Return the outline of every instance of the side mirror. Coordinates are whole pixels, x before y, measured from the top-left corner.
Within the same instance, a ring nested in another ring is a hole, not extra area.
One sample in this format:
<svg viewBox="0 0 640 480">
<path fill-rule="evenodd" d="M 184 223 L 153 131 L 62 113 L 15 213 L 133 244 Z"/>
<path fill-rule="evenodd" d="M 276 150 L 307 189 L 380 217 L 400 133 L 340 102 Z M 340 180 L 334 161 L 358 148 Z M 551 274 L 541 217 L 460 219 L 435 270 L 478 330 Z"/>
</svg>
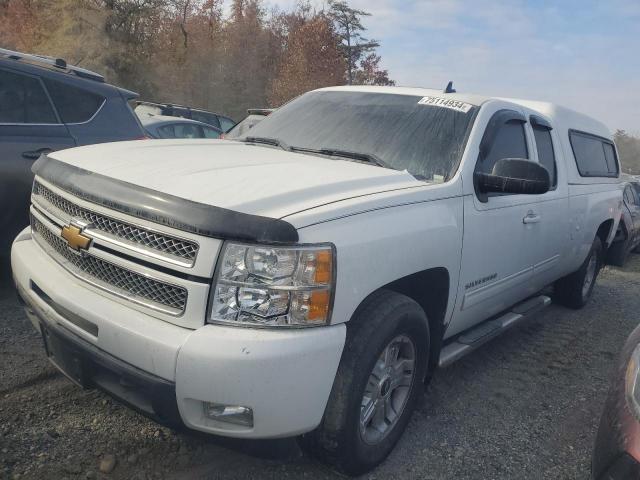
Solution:
<svg viewBox="0 0 640 480">
<path fill-rule="evenodd" d="M 496 162 L 490 174 L 478 172 L 474 176 L 479 193 L 484 194 L 492 192 L 518 194 L 545 194 L 550 188 L 550 178 L 549 173 L 545 167 L 540 164 L 530 160 L 515 158 L 506 158 Z"/>
</svg>

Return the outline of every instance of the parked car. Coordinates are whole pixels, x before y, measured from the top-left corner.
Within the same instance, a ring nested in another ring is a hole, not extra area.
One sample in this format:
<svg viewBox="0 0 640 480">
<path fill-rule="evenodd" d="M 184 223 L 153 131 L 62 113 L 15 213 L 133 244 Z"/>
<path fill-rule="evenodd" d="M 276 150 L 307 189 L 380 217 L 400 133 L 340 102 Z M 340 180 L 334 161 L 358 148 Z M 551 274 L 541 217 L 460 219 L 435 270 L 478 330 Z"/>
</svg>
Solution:
<svg viewBox="0 0 640 480">
<path fill-rule="evenodd" d="M 611 386 L 598 429 L 592 463 L 592 479 L 597 480 L 635 480 L 640 479 L 640 326 L 630 335 L 622 350 L 617 368 L 615 369 Z"/>
<path fill-rule="evenodd" d="M 204 123 L 188 119 L 181 119 L 161 115 L 147 114 L 141 114 L 139 118 L 147 134 L 153 138 L 163 139 L 174 138 L 204 138 L 219 139 L 222 133 L 221 130 Z"/>
<path fill-rule="evenodd" d="M 149 102 L 143 101 L 138 101 L 135 111 L 139 116 L 151 113 L 151 114 L 192 119 L 212 126 L 225 132 L 231 129 L 236 123 L 234 120 L 227 116 L 199 109 L 195 109 L 187 106 Z"/>
<path fill-rule="evenodd" d="M 630 252 L 638 252 L 640 248 L 640 183 L 633 176 L 625 176 L 626 183 L 624 183 L 622 217 L 617 230 L 615 240 L 608 254 L 608 263 L 619 266 L 623 266 Z"/>
<path fill-rule="evenodd" d="M 224 139 L 234 139 L 246 134 L 248 131 L 273 112 L 276 109 L 248 109 L 248 114 L 245 118 L 224 134 Z"/>
<path fill-rule="evenodd" d="M 622 213 L 618 158 L 609 130 L 597 120 L 554 104 L 398 87 L 334 87 L 306 93 L 279 109 L 236 141 L 195 144 L 120 143 L 53 153 L 37 161 L 31 224 L 12 244 L 12 269 L 29 318 L 41 333 L 54 364 L 80 385 L 98 387 L 161 422 L 223 436 L 260 439 L 299 436 L 302 447 L 352 476 L 370 470 L 386 457 L 402 435 L 433 371 L 458 359 L 550 303 L 540 291 L 553 284 L 556 302 L 578 309 L 588 302 Z"/>
<path fill-rule="evenodd" d="M 0 256 L 8 255 L 11 241 L 29 222 L 29 200 L 33 178 L 31 167 L 41 154 L 80 145 L 141 138 L 145 134 L 127 102 L 137 97 L 135 93 L 104 83 L 104 78 L 96 73 L 67 64 L 64 60 L 25 54 L 0 48 L 0 206 Z"/>
</svg>

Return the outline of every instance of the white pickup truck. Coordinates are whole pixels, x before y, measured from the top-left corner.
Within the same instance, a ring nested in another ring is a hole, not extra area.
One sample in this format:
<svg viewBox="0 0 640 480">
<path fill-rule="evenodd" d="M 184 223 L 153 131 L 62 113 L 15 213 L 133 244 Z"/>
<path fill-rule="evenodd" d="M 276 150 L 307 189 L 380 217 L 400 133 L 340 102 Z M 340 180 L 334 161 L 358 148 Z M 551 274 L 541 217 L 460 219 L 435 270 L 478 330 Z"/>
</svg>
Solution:
<svg viewBox="0 0 640 480">
<path fill-rule="evenodd" d="M 401 435 L 435 367 L 447 365 L 550 302 L 540 291 L 553 284 L 557 301 L 575 309 L 586 304 L 618 224 L 622 199 L 616 150 L 606 127 L 592 118 L 549 103 L 465 95 L 425 89 L 385 87 L 336 87 L 310 92 L 283 106 L 237 141 L 136 141 L 84 147 L 49 154 L 35 163 L 30 226 L 17 237 L 12 248 L 12 271 L 29 318 L 44 337 L 48 356 L 71 380 L 85 387 L 99 387 L 162 423 L 230 437 L 265 438 L 300 436 L 302 446 L 350 475 L 365 472 L 384 460 Z"/>
</svg>

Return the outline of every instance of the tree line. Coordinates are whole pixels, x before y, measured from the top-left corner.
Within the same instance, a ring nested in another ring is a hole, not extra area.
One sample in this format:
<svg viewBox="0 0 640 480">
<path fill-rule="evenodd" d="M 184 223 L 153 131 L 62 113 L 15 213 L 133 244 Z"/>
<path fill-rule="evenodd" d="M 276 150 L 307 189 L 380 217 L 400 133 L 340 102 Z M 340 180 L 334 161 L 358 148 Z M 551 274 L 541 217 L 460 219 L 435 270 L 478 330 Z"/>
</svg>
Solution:
<svg viewBox="0 0 640 480">
<path fill-rule="evenodd" d="M 303 0 L 291 12 L 270 7 L 262 0 L 233 0 L 225 6 L 225 0 L 0 0 L 0 46 L 26 52 L 65 58 L 67 62 L 102 73 L 109 82 L 139 92 L 144 99 L 190 105 L 227 114 L 238 120 L 244 116 L 247 108 L 276 107 L 304 92 L 315 88 L 345 84 L 392 85 L 388 72 L 380 67 L 381 57 L 376 53 L 379 43 L 364 37 L 366 30 L 362 22 L 367 12 L 351 8 L 345 0 L 330 0 L 326 7 L 318 10 Z"/>
<path fill-rule="evenodd" d="M 311 7 L 308 0 L 301 0 L 291 12 L 270 7 L 262 0 L 228 0 L 225 10 L 225 0 L 0 0 L 0 47 L 64 58 L 70 63 L 102 73 L 110 82 L 138 92 L 147 100 L 185 104 L 226 114 L 238 120 L 244 117 L 247 108 L 276 107 L 304 92 L 315 88 L 344 84 L 393 85 L 388 72 L 380 67 L 379 42 L 367 38 L 363 21 L 369 13 L 351 8 L 345 0 L 329 0 L 326 7 L 318 10 Z M 640 138 L 618 129 L 615 138 L 623 169 L 627 173 L 640 174 Z"/>
<path fill-rule="evenodd" d="M 640 137 L 630 134 L 623 130 L 617 130 L 614 135 L 614 139 L 618 152 L 623 172 L 635 175 L 640 175 Z"/>
</svg>

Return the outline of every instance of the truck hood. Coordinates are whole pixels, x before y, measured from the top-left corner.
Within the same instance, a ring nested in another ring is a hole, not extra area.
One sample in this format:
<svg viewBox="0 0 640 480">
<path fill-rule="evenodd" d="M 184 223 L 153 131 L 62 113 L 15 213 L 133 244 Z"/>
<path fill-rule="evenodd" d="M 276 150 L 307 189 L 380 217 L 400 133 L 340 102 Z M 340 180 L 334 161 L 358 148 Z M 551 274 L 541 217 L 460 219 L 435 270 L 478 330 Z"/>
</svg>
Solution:
<svg viewBox="0 0 640 480">
<path fill-rule="evenodd" d="M 340 159 L 333 159 L 307 154 L 288 152 L 274 147 L 254 145 L 222 140 L 146 140 L 94 145 L 50 153 L 49 157 L 105 176 L 193 201 L 245 213 L 275 218 L 281 218 L 304 210 L 350 198 L 394 190 L 425 186 L 424 182 L 417 180 L 408 173 Z"/>
</svg>

